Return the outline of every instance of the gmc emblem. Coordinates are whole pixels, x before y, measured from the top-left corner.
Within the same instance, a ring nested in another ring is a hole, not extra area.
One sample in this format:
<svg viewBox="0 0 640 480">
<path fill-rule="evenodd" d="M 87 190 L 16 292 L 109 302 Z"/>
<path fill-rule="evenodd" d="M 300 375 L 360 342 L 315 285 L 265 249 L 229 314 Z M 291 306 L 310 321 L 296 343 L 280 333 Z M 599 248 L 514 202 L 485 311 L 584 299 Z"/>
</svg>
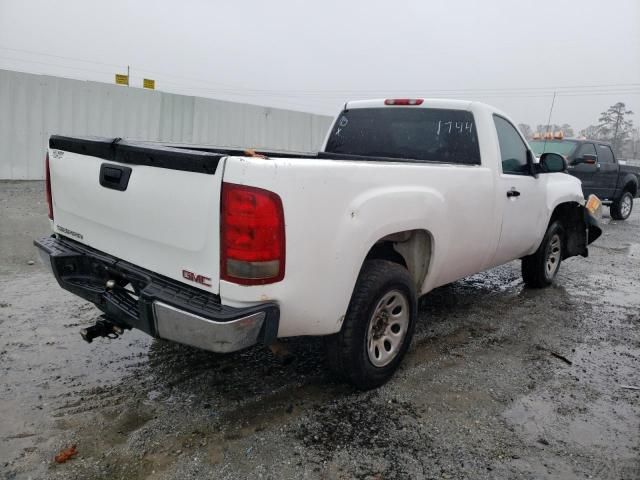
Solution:
<svg viewBox="0 0 640 480">
<path fill-rule="evenodd" d="M 202 285 L 207 287 L 211 287 L 211 278 L 200 275 L 187 270 L 182 270 L 182 275 L 185 279 Z"/>
</svg>

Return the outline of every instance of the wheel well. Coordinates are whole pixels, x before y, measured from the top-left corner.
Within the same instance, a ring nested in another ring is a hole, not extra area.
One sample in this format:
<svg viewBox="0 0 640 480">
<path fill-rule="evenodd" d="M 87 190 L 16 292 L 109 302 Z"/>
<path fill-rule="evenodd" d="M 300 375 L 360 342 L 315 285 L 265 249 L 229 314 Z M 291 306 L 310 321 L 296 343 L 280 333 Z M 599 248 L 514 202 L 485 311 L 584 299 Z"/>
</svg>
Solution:
<svg viewBox="0 0 640 480">
<path fill-rule="evenodd" d="M 624 186 L 623 191 L 627 191 L 629 192 L 635 197 L 637 194 L 638 187 L 634 182 L 630 181 Z"/>
<path fill-rule="evenodd" d="M 407 268 L 415 283 L 418 294 L 427 275 L 430 263 L 432 250 L 432 238 L 429 232 L 422 230 L 408 230 L 385 236 L 376 242 L 371 248 L 367 254 L 365 259 L 381 259 L 390 261 L 401 265 Z"/>
<path fill-rule="evenodd" d="M 389 241 L 380 241 L 373 246 L 366 256 L 366 260 L 376 259 L 380 259 L 390 261 L 401 265 L 407 269 L 407 264 L 405 258 L 398 252 L 394 248 L 393 242 Z"/>
<path fill-rule="evenodd" d="M 560 221 L 564 229 L 564 237 L 566 247 L 563 258 L 582 254 L 586 251 L 587 245 L 587 239 L 584 216 L 584 207 L 577 202 L 567 202 L 558 205 L 554 210 L 549 221 L 549 225 L 555 221 Z"/>
</svg>

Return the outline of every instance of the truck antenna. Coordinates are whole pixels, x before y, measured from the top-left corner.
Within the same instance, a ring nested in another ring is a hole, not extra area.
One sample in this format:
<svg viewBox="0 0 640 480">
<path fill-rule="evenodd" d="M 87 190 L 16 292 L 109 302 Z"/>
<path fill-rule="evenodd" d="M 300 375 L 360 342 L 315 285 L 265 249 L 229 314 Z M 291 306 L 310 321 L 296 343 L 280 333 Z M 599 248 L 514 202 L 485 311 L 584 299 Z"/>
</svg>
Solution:
<svg viewBox="0 0 640 480">
<path fill-rule="evenodd" d="M 542 153 L 546 153 L 546 144 L 547 142 L 550 125 L 550 123 L 554 106 L 556 95 L 556 91 L 554 91 L 551 105 L 548 119 L 547 128 L 545 134 L 545 136 Z"/>
</svg>

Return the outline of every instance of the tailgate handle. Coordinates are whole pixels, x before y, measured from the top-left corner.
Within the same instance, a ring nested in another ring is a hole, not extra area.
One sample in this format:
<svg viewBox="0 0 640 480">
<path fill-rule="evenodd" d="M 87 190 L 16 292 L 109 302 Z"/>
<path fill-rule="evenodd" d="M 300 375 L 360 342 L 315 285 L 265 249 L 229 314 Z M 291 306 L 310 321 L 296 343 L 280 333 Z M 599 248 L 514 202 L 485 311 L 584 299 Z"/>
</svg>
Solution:
<svg viewBox="0 0 640 480">
<path fill-rule="evenodd" d="M 99 182 L 103 187 L 121 191 L 126 191 L 132 170 L 130 167 L 126 167 L 114 164 L 103 163 L 100 168 Z"/>
</svg>

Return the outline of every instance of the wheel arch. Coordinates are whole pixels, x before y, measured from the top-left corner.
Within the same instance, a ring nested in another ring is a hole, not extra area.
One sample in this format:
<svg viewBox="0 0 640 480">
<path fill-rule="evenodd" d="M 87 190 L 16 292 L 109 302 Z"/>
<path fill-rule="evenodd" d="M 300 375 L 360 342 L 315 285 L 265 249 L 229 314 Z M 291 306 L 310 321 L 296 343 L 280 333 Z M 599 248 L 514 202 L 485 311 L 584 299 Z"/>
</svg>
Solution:
<svg viewBox="0 0 640 480">
<path fill-rule="evenodd" d="M 418 295 L 429 273 L 432 262 L 434 241 L 432 234 L 428 230 L 420 229 L 413 229 L 393 233 L 385 236 L 377 240 L 370 248 L 364 260 L 377 259 L 382 259 L 394 262 L 400 264 L 408 270 L 412 278 Z"/>
<path fill-rule="evenodd" d="M 623 180 L 623 187 L 621 190 L 621 196 L 625 192 L 631 193 L 634 198 L 638 195 L 638 181 L 635 175 L 630 174 Z"/>
</svg>

